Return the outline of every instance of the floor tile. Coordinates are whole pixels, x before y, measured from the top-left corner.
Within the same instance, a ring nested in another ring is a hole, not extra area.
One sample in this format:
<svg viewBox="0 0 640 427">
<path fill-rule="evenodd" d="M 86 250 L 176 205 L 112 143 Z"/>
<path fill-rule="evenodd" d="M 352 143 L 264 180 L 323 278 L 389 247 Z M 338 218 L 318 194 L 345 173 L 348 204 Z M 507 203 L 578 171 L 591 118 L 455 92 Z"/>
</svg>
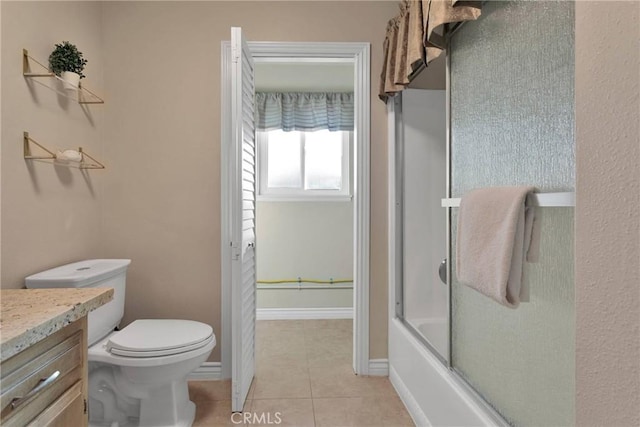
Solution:
<svg viewBox="0 0 640 427">
<path fill-rule="evenodd" d="M 189 389 L 190 400 L 194 401 L 203 400 L 213 401 L 218 400 L 229 400 L 231 397 L 231 380 L 222 380 L 218 381 L 189 381 L 188 385 Z"/>
<path fill-rule="evenodd" d="M 259 357 L 278 357 L 290 355 L 296 355 L 303 356 L 306 354 L 305 337 L 303 332 L 296 332 L 292 333 L 283 333 L 281 334 L 273 333 L 257 338 L 256 339 L 256 354 L 259 361 Z"/>
<path fill-rule="evenodd" d="M 261 377 L 270 377 L 284 375 L 290 375 L 297 376 L 304 375 L 308 376 L 308 364 L 306 354 L 287 354 L 289 355 L 277 356 L 267 355 L 257 357 L 256 366 L 256 376 Z"/>
<path fill-rule="evenodd" d="M 254 380 L 256 383 L 253 395 L 253 399 L 291 398 L 311 398 L 311 391 L 309 375 L 306 373 L 292 374 L 284 371 L 278 374 L 266 376 L 258 375 Z"/>
<path fill-rule="evenodd" d="M 320 319 L 316 320 L 303 320 L 304 329 L 308 331 L 309 330 L 317 329 L 334 330 L 345 330 L 352 331 L 353 325 L 353 321 L 350 319 Z"/>
<path fill-rule="evenodd" d="M 281 321 L 258 321 L 256 332 L 256 376 L 247 397 L 252 401 L 249 417 L 259 417 L 253 421 L 259 422 L 262 413 L 280 413 L 281 425 L 341 427 L 339 426 L 374 426 L 401 427 L 414 425 L 387 377 L 356 376 L 352 370 L 352 320 L 321 320 Z"/>
<path fill-rule="evenodd" d="M 338 366 L 310 366 L 309 370 L 309 374 L 311 382 L 312 395 L 314 398 L 321 397 L 360 397 L 382 395 L 386 394 L 395 395 L 395 391 L 392 386 L 387 377 L 373 376 L 359 376 L 354 374 L 351 365 L 340 365 Z"/>
<path fill-rule="evenodd" d="M 323 368 L 329 368 L 333 367 L 337 365 L 346 365 L 351 366 L 352 362 L 352 356 L 347 354 L 329 355 L 320 354 L 310 355 L 308 363 L 309 369 L 314 368 L 318 369 Z"/>
<path fill-rule="evenodd" d="M 258 327 L 258 324 L 256 327 L 256 338 L 259 339 L 263 337 L 275 336 L 292 335 L 301 335 L 305 333 L 306 329 L 300 325 L 296 327 L 288 326 L 285 324 L 281 324 L 281 326 L 277 325 L 273 325 Z"/>
<path fill-rule="evenodd" d="M 272 331 L 284 331 L 299 330 L 303 330 L 305 326 L 305 320 L 261 320 L 256 322 L 256 332 L 260 333 Z"/>
<path fill-rule="evenodd" d="M 346 340 L 334 337 L 314 337 L 306 339 L 305 346 L 308 366 L 340 366 L 352 364 L 352 344 L 350 339 Z"/>
<path fill-rule="evenodd" d="M 364 427 L 383 426 L 394 427 L 414 426 L 404 407 L 398 407 L 396 402 L 386 396 L 378 396 L 374 397 L 338 398 L 313 399 L 316 427 L 325 427 L 360 426 Z"/>
<path fill-rule="evenodd" d="M 268 417 L 272 424 L 269 424 L 267 420 L 262 424 L 257 425 L 273 425 L 302 427 L 315 426 L 312 399 L 268 399 L 264 400 L 253 400 L 252 412 L 254 417 L 262 417 L 263 420 Z"/>
<path fill-rule="evenodd" d="M 329 398 L 325 399 L 313 399 L 316 427 L 367 426 L 383 425 L 378 416 L 378 411 L 368 405 L 365 398 Z"/>
<path fill-rule="evenodd" d="M 271 349 L 267 349 L 263 346 L 262 348 L 256 348 L 256 364 L 273 364 L 282 365 L 294 363 L 295 364 L 302 364 L 306 365 L 306 358 L 307 350 L 303 343 L 301 343 L 298 348 L 293 345 L 289 348 L 284 344 L 280 343 L 279 345 L 274 342 Z"/>
<path fill-rule="evenodd" d="M 236 426 L 242 426 L 246 425 L 242 421 L 242 413 L 235 414 L 232 421 L 231 400 L 218 400 L 216 401 L 201 401 L 195 402 L 196 406 L 196 416 L 192 427 L 213 427 Z M 249 411 L 252 405 L 252 401 L 247 401 L 245 404 L 245 411 Z M 241 422 L 235 424 L 233 420 Z"/>
<path fill-rule="evenodd" d="M 351 352 L 353 343 L 351 334 L 343 331 L 329 331 L 319 330 L 305 334 L 304 344 L 306 349 L 313 348 L 320 348 L 335 349 L 344 352 Z"/>
</svg>

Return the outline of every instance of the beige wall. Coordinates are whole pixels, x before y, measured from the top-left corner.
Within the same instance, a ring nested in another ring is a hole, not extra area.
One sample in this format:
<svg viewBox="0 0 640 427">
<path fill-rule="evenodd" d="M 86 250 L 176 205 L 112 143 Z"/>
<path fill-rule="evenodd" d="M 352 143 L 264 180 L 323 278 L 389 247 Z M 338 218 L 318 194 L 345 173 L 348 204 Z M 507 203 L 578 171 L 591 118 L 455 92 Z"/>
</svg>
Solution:
<svg viewBox="0 0 640 427">
<path fill-rule="evenodd" d="M 277 202 L 259 201 L 256 208 L 257 272 L 259 281 L 293 279 L 299 277 L 317 280 L 342 279 L 353 280 L 353 201 L 335 202 Z M 258 308 L 353 307 L 352 289 L 336 289 L 278 290 L 269 285 L 258 285 L 265 288 L 258 288 L 257 303 Z"/>
<path fill-rule="evenodd" d="M 67 40 L 75 43 L 89 61 L 84 73 L 87 86 L 99 93 L 102 86 L 101 7 L 96 3 L 42 2 L 12 2 L 2 1 L 2 76 L 2 152 L 1 161 L 2 183 L 2 230 L 1 255 L 3 267 L 1 281 L 3 288 L 21 288 L 25 276 L 64 263 L 100 255 L 102 212 L 101 205 L 102 177 L 110 171 L 90 171 L 83 175 L 79 170 L 40 162 L 28 162 L 23 159 L 22 131 L 29 131 L 33 138 L 51 149 L 84 148 L 98 159 L 102 157 L 102 106 L 91 106 L 86 109 L 37 83 L 56 84 L 56 80 L 46 79 L 37 81 L 25 80 L 22 75 L 22 48 L 28 49 L 31 55 L 46 64 L 55 43 Z"/>
<path fill-rule="evenodd" d="M 206 321 L 220 334 L 220 41 L 230 39 L 230 26 L 241 26 L 249 40 L 256 41 L 346 41 L 372 43 L 371 207 L 370 358 L 386 358 L 387 336 L 387 219 L 386 208 L 387 168 L 385 107 L 376 97 L 377 75 L 381 66 L 384 31 L 387 20 L 397 12 L 397 2 L 113 2 L 103 4 L 103 32 L 107 105 L 105 109 L 105 158 L 113 165 L 106 176 L 104 218 L 105 257 L 131 257 L 125 322 L 141 317 L 180 317 Z M 212 360 L 221 360 L 219 346 L 213 351 Z"/>
<path fill-rule="evenodd" d="M 638 118 L 640 114 L 640 65 L 638 45 L 640 38 L 640 2 L 580 2 L 576 3 L 576 116 L 577 200 L 575 221 L 576 233 L 576 422 L 577 426 L 636 426 L 640 425 L 640 203 L 640 132 Z M 607 31 L 594 31 L 599 28 Z"/>
</svg>

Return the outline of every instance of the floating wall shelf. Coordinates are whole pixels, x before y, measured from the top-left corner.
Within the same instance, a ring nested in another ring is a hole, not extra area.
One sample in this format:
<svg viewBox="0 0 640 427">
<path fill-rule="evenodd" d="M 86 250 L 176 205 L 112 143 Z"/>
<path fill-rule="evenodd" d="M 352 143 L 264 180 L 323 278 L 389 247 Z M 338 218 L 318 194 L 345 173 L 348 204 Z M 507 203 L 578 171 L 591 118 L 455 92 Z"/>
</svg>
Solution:
<svg viewBox="0 0 640 427">
<path fill-rule="evenodd" d="M 62 81 L 60 77 L 51 72 L 46 66 L 29 55 L 27 50 L 23 48 L 23 76 L 30 79 L 35 78 L 43 78 L 54 79 Z M 46 87 L 61 95 L 74 100 L 81 104 L 103 104 L 104 100 L 80 84 L 76 90 L 61 90 L 49 85 L 43 85 Z M 34 71 L 30 68 L 32 62 L 36 64 L 39 71 Z"/>
<path fill-rule="evenodd" d="M 62 164 L 80 169 L 105 169 L 105 166 L 87 153 L 81 147 L 77 148 L 82 160 L 78 162 L 68 161 L 59 161 L 56 154 L 39 143 L 30 137 L 28 132 L 24 132 L 23 136 L 24 154 L 24 158 L 27 160 L 50 160 L 58 164 Z M 43 155 L 35 155 L 32 153 L 31 144 L 35 145 L 44 151 Z M 88 157 L 93 163 L 85 161 Z"/>
</svg>

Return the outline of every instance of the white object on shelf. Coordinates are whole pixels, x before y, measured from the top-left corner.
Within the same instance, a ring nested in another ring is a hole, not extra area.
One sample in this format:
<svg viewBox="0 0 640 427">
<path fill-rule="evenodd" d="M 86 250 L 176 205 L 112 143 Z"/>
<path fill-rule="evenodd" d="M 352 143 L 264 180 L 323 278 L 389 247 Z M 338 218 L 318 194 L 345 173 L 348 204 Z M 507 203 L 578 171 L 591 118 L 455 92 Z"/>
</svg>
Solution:
<svg viewBox="0 0 640 427">
<path fill-rule="evenodd" d="M 79 151 L 73 150 L 66 150 L 62 151 L 58 150 L 56 154 L 56 160 L 60 162 L 81 162 L 82 160 L 82 155 Z"/>
</svg>

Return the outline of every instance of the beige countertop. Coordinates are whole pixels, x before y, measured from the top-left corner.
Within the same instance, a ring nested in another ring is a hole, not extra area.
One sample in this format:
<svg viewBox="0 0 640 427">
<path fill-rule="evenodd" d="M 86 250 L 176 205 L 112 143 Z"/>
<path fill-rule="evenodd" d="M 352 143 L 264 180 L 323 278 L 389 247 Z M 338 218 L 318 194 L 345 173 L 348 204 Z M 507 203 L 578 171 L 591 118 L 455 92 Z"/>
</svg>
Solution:
<svg viewBox="0 0 640 427">
<path fill-rule="evenodd" d="M 60 288 L 58 289 L 8 289 L 0 291 L 0 360 L 5 360 L 86 315 L 91 311 L 110 301 L 113 297 L 113 288 Z"/>
</svg>

